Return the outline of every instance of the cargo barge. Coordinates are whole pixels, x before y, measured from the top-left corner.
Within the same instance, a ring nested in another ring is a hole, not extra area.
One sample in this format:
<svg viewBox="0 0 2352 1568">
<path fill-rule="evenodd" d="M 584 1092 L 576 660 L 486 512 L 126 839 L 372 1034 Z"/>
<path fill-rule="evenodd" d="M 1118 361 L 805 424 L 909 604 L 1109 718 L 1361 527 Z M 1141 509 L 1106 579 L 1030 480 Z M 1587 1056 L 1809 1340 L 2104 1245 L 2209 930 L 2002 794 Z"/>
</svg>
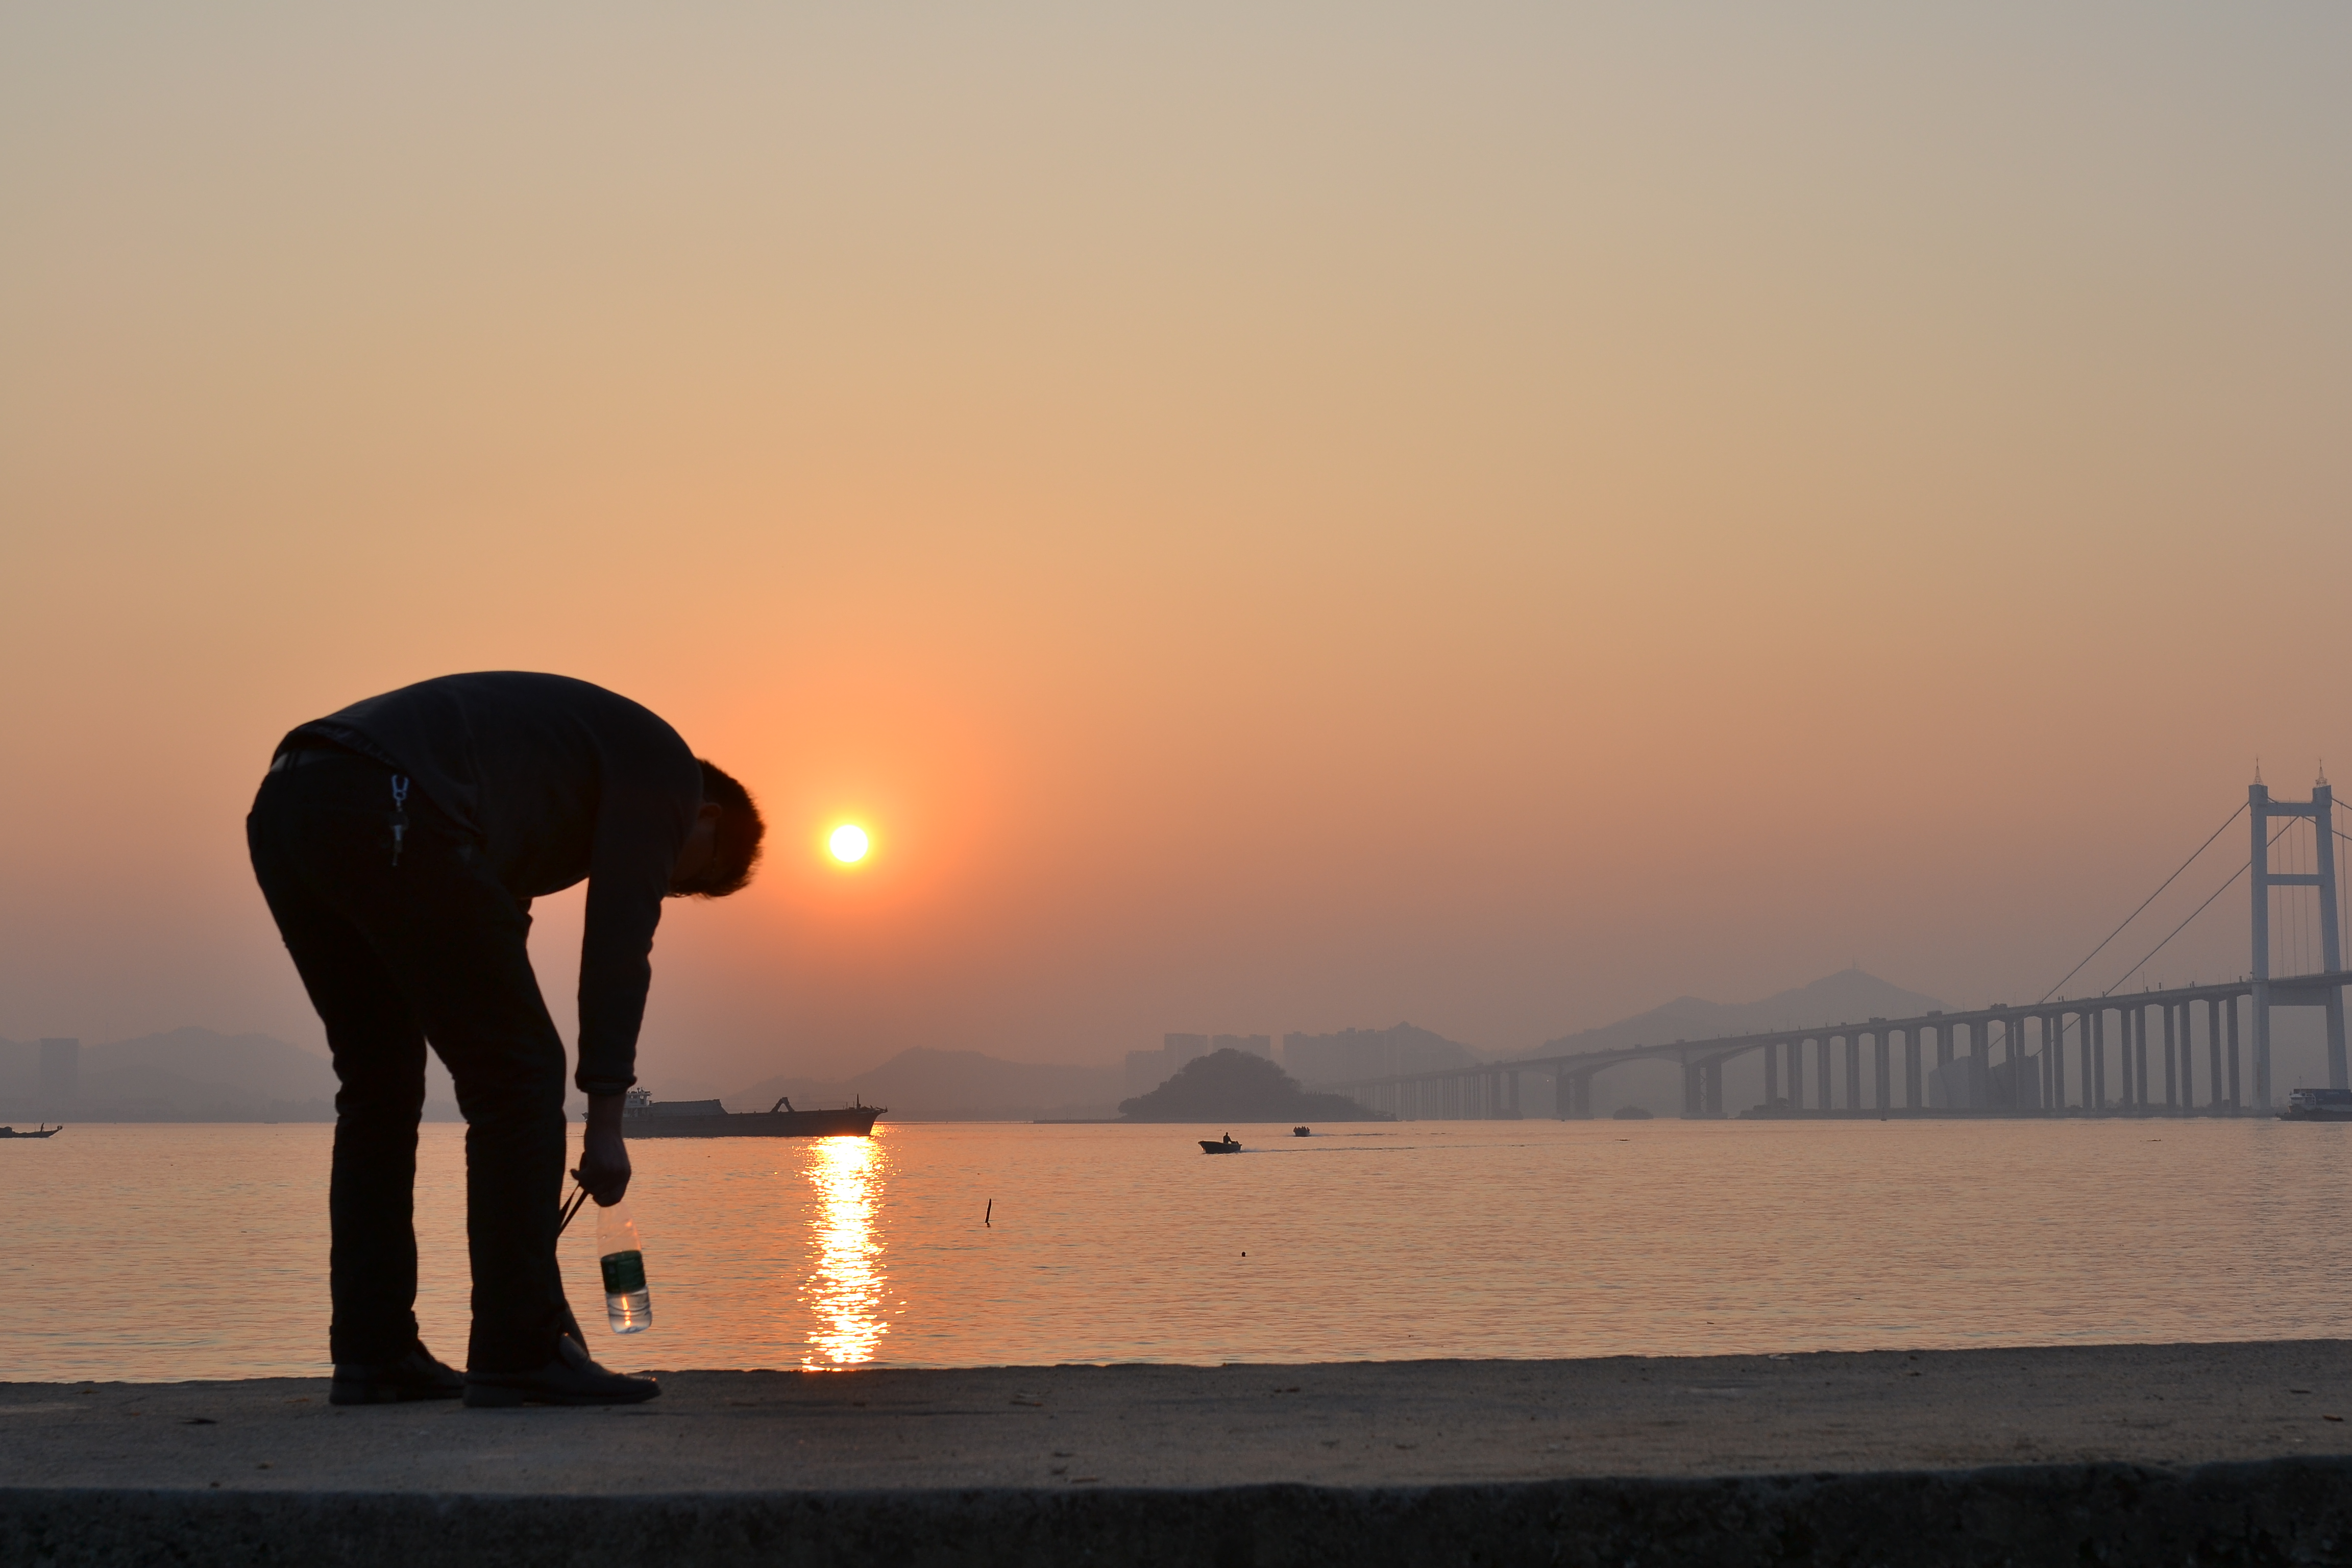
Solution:
<svg viewBox="0 0 2352 1568">
<path fill-rule="evenodd" d="M 862 1106 L 800 1110 L 793 1108 L 788 1097 L 782 1097 L 769 1111 L 728 1112 L 719 1100 L 661 1102 L 654 1100 L 648 1091 L 634 1089 L 627 1092 L 622 1121 L 622 1132 L 629 1138 L 677 1137 L 793 1137 L 871 1136 L 874 1121 L 887 1108 Z"/>
</svg>

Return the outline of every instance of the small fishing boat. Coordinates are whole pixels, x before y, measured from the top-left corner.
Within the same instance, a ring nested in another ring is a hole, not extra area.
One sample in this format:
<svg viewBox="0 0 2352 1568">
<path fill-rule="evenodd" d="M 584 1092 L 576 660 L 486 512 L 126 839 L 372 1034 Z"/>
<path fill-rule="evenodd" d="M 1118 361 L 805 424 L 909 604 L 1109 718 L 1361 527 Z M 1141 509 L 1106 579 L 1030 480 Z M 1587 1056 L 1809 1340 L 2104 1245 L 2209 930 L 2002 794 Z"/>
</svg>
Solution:
<svg viewBox="0 0 2352 1568">
<path fill-rule="evenodd" d="M 0 1139 L 44 1139 L 55 1136 L 57 1132 L 62 1130 L 61 1126 L 52 1128 L 44 1123 L 40 1131 L 18 1131 L 10 1126 L 0 1126 Z"/>
<path fill-rule="evenodd" d="M 1225 1134 L 1218 1141 L 1201 1140 L 1200 1145 L 1204 1153 L 1216 1154 L 1236 1152 L 1242 1149 L 1242 1145 L 1231 1138 L 1230 1134 Z"/>
<path fill-rule="evenodd" d="M 728 1112 L 719 1100 L 657 1102 L 645 1090 L 633 1089 L 626 1093 L 621 1131 L 627 1138 L 760 1136 L 777 1137 L 870 1136 L 875 1121 L 887 1108 L 853 1107 L 799 1110 L 793 1108 L 788 1097 L 782 1097 L 769 1111 Z"/>
<path fill-rule="evenodd" d="M 1311 1130 L 1307 1125 L 1294 1126 L 1293 1132 L 1294 1137 L 1306 1138 L 1311 1136 Z"/>
</svg>

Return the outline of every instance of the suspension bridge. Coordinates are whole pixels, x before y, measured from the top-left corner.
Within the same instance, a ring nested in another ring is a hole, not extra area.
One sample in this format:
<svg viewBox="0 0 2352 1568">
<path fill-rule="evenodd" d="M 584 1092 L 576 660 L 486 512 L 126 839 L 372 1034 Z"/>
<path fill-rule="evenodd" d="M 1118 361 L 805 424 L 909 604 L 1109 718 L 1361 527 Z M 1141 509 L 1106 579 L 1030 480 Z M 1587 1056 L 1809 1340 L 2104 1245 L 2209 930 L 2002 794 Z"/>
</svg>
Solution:
<svg viewBox="0 0 2352 1568">
<path fill-rule="evenodd" d="M 1764 1098 L 1746 1116 L 2126 1115 L 2262 1113 L 2273 1108 L 2272 1019 L 2277 1007 L 2323 1009 L 2329 1088 L 2352 1089 L 2347 1071 L 2341 942 L 2344 845 L 2352 839 L 2335 826 L 2331 788 L 2322 779 L 2307 801 L 2277 801 L 2259 781 L 2230 819 L 2039 1002 L 1687 1040 L 1546 1056 L 1324 1086 L 1400 1120 L 1518 1119 L 1523 1075 L 1551 1079 L 1559 1119 L 1590 1117 L 1594 1078 L 1628 1063 L 1662 1060 L 1680 1067 L 1683 1117 L 1724 1117 L 1726 1066 L 1760 1053 Z M 2250 853 L 2231 875 L 2104 993 L 2073 1001 L 2056 994 L 2126 930 L 2242 816 L 2251 819 Z M 2251 968 L 2225 984 L 2116 993 L 2242 878 L 2251 885 Z M 2301 939 L 2284 944 L 2305 972 L 2273 975 L 2273 914 L 2282 914 Z M 2273 852 L 2298 827 L 2285 857 Z"/>
</svg>

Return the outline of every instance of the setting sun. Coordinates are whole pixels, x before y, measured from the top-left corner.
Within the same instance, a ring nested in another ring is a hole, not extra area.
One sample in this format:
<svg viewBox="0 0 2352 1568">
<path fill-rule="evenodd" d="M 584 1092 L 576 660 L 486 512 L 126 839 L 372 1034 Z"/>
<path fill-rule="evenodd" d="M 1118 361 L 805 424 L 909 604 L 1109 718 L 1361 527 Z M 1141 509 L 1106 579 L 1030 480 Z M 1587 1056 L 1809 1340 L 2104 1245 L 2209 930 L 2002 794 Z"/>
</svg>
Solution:
<svg viewBox="0 0 2352 1568">
<path fill-rule="evenodd" d="M 844 825 L 835 828 L 830 837 L 829 845 L 832 853 L 839 860 L 845 863 L 854 863 L 863 858 L 868 850 L 868 837 L 861 827 L 854 825 Z"/>
</svg>

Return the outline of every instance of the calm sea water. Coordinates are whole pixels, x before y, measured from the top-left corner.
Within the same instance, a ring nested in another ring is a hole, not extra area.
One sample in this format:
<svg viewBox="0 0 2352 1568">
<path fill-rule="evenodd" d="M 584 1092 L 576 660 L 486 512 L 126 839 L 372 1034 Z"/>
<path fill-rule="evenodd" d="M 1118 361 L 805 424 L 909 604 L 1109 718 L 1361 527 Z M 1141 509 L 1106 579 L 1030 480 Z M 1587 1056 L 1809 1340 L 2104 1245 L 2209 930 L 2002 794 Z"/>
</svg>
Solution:
<svg viewBox="0 0 2352 1568">
<path fill-rule="evenodd" d="M 1520 1357 L 2328 1336 L 2352 1333 L 2352 1264 L 2334 1231 L 2352 1205 L 2352 1127 L 2229 1122 L 1642 1123 L 1415 1123 L 1356 1127 L 1297 1141 L 1284 1129 L 1235 1127 L 1248 1152 L 1209 1159 L 1192 1140 L 1222 1128 L 885 1123 L 872 1139 L 633 1142 L 656 1327 L 626 1340 L 604 1333 L 589 1224 L 564 1237 L 567 1285 L 601 1356 L 619 1368 L 682 1368 Z M 0 1143 L 13 1223 L 0 1378 L 153 1378 L 320 1373 L 325 1361 L 327 1127 L 85 1125 L 46 1142 Z M 418 1197 L 425 1340 L 454 1360 L 466 1342 L 461 1128 L 425 1127 Z"/>
</svg>

